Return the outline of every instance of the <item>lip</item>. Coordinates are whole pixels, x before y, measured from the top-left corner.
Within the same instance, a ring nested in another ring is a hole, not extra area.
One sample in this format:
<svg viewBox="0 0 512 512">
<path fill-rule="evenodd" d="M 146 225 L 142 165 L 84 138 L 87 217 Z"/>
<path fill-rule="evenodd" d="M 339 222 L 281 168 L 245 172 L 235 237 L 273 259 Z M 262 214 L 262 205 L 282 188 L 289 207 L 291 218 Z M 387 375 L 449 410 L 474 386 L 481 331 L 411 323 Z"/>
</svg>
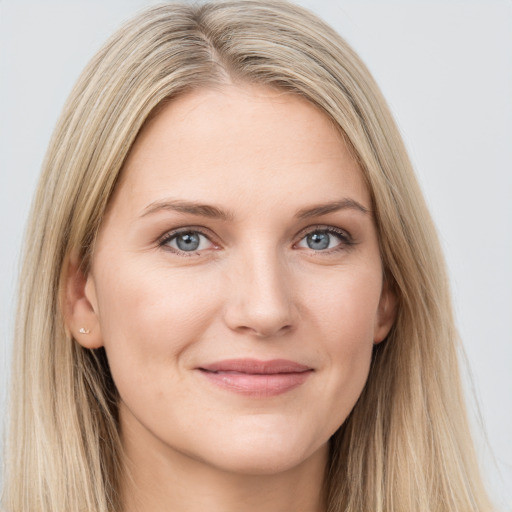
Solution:
<svg viewBox="0 0 512 512">
<path fill-rule="evenodd" d="M 253 359 L 231 359 L 212 363 L 197 368 L 202 375 L 215 385 L 233 392 L 256 398 L 264 398 L 278 395 L 288 392 L 304 383 L 313 372 L 313 368 L 289 360 L 279 359 L 264 361 Z"/>
</svg>

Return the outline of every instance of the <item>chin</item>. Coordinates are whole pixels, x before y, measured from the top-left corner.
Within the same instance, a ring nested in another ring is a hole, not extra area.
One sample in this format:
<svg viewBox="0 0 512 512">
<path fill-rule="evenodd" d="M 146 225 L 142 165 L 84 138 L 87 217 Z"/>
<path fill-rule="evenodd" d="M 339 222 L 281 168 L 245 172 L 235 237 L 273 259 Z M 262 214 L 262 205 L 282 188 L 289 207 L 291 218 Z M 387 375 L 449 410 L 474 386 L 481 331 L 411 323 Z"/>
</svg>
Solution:
<svg viewBox="0 0 512 512">
<path fill-rule="evenodd" d="M 304 439 L 297 438 L 288 430 L 277 433 L 262 432 L 261 435 L 243 436 L 228 436 L 214 445 L 214 450 L 210 451 L 209 464 L 227 472 L 248 475 L 273 475 L 285 472 L 298 467 L 312 457 L 317 457 L 323 461 L 323 467 L 327 461 L 328 441 L 323 444 L 318 445 L 318 440 L 313 444 Z"/>
</svg>

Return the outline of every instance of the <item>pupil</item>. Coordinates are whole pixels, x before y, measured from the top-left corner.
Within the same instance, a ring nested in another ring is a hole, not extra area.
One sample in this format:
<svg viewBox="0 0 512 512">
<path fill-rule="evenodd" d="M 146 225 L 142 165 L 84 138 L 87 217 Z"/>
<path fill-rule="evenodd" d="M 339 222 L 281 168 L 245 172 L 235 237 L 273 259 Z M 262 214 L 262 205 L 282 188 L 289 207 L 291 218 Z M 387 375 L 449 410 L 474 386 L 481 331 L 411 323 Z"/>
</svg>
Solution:
<svg viewBox="0 0 512 512">
<path fill-rule="evenodd" d="M 309 248 L 317 250 L 326 249 L 329 245 L 329 234 L 324 232 L 316 232 L 307 236 L 307 243 Z"/>
<path fill-rule="evenodd" d="M 198 249 L 200 242 L 199 235 L 194 233 L 185 233 L 178 236 L 176 240 L 177 245 L 180 250 L 187 251 L 193 251 Z"/>
</svg>

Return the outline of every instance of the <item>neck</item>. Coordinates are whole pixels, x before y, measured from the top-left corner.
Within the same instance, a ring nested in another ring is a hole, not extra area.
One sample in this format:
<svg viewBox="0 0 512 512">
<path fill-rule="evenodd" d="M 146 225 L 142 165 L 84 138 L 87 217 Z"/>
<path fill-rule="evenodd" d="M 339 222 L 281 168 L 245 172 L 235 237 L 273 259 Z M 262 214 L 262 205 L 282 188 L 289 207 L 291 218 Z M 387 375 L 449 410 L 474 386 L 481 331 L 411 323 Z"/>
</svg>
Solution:
<svg viewBox="0 0 512 512">
<path fill-rule="evenodd" d="M 125 455 L 125 472 L 121 482 L 121 499 L 123 504 L 123 512 L 167 512 L 171 510 L 175 512 L 238 512 L 242 510 L 246 512 L 280 512 L 293 510 L 295 512 L 326 512 L 325 495 L 323 488 L 328 449 L 324 446 L 297 466 L 281 471 L 258 474 L 246 474 L 229 471 L 211 465 L 168 447 L 163 448 L 151 439 L 141 439 L 139 431 L 123 432 L 123 442 Z"/>
</svg>

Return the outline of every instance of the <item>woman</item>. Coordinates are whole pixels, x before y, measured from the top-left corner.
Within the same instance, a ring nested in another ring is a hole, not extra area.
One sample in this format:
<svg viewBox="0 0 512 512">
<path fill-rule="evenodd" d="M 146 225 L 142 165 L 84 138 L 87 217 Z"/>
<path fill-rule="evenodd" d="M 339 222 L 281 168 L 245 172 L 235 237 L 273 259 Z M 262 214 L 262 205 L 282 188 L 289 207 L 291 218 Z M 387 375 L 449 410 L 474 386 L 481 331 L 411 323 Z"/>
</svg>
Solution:
<svg viewBox="0 0 512 512">
<path fill-rule="evenodd" d="M 32 213 L 22 275 L 15 360 L 10 451 L 5 507 L 8 511 L 205 510 L 403 511 L 418 510 L 481 511 L 490 509 L 478 472 L 467 424 L 457 366 L 456 339 L 445 272 L 436 236 L 397 130 L 377 88 L 361 61 L 338 35 L 308 12 L 284 2 L 238 1 L 192 6 L 172 4 L 150 9 L 115 34 L 84 71 L 65 108 L 50 147 Z"/>
</svg>

